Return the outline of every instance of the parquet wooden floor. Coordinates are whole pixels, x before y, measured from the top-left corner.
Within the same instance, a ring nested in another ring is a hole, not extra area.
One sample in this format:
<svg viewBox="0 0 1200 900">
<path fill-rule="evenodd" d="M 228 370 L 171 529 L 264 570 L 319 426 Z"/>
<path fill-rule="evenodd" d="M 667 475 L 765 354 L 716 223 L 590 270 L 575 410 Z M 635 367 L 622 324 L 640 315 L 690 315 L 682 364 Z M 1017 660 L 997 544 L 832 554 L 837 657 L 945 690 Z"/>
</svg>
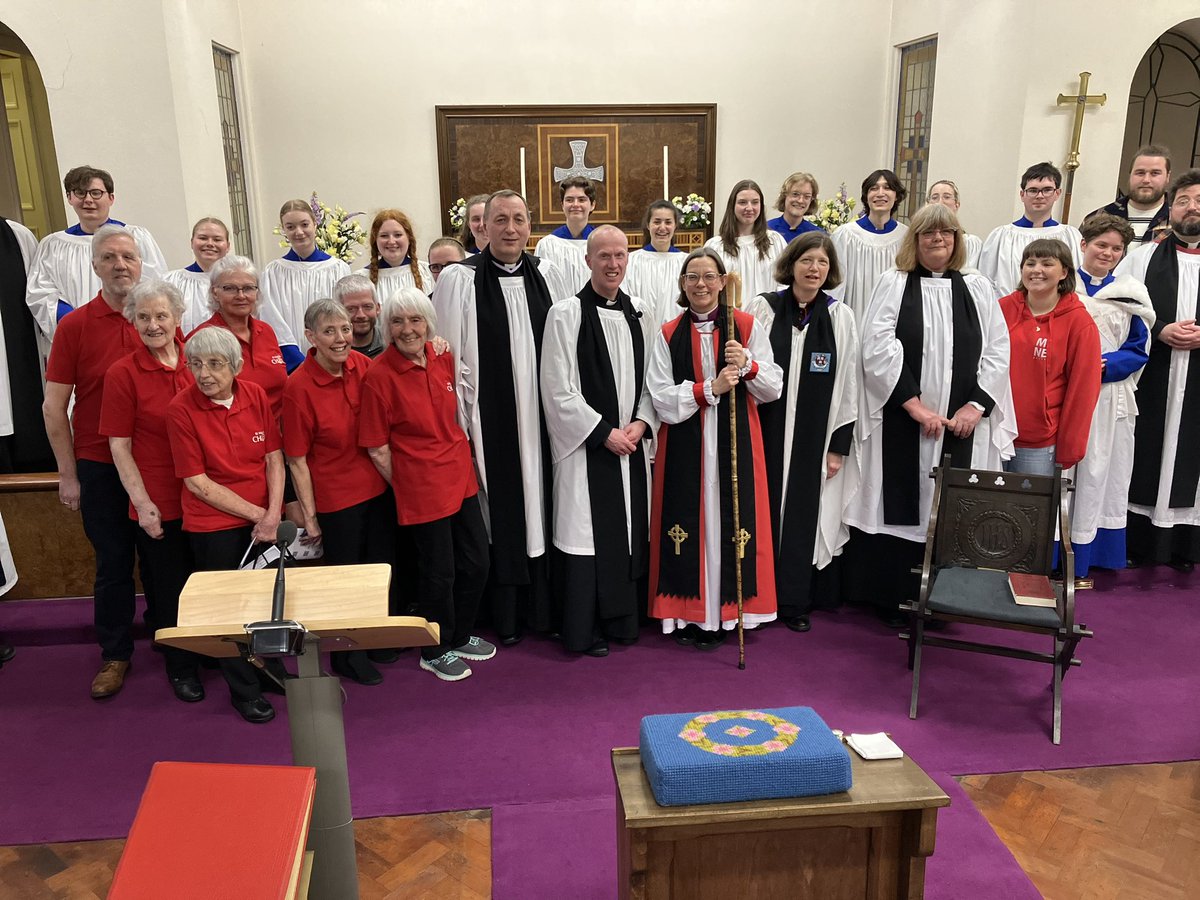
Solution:
<svg viewBox="0 0 1200 900">
<path fill-rule="evenodd" d="M 1200 897 L 1200 761 L 1174 764 L 1115 767 L 964 777 L 960 782 L 1047 900 L 1182 900 Z M 355 824 L 361 900 L 478 900 L 491 897 L 491 852 L 490 811 L 473 811 L 359 820 Z M 107 893 L 124 841 L 112 840 L 0 848 L 0 895 L 7 900 L 43 900 L 47 898 L 98 900 Z"/>
</svg>

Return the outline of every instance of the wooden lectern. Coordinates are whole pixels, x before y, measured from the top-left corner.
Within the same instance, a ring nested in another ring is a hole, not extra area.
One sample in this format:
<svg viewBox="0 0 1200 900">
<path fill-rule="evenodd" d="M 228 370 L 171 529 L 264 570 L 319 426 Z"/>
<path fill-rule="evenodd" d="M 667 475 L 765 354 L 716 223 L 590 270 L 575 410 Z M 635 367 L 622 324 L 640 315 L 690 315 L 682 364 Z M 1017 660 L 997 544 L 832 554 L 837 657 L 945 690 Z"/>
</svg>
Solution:
<svg viewBox="0 0 1200 900">
<path fill-rule="evenodd" d="M 320 671 L 319 651 L 430 646 L 440 641 L 438 625 L 417 617 L 387 615 L 390 565 L 367 565 L 287 568 L 284 617 L 305 627 L 303 650 L 297 657 L 299 677 L 285 683 L 294 765 L 316 768 L 317 784 L 308 843 L 314 855 L 309 895 L 314 900 L 353 900 L 359 896 L 348 781 L 340 681 Z M 251 571 L 194 572 L 180 595 L 177 627 L 157 630 L 155 641 L 211 657 L 237 657 L 250 640 L 244 625 L 270 618 L 275 568 Z"/>
</svg>

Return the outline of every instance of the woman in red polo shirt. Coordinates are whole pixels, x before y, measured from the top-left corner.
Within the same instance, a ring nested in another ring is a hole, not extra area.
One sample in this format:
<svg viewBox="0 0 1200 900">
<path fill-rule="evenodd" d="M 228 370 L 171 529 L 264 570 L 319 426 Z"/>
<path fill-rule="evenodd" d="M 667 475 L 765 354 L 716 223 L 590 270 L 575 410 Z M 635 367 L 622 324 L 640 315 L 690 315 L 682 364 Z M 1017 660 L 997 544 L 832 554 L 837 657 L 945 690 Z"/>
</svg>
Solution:
<svg viewBox="0 0 1200 900">
<path fill-rule="evenodd" d="M 486 660 L 495 655 L 496 647 L 471 634 L 489 568 L 488 540 L 477 496 L 478 488 L 466 435 L 458 423 L 453 354 L 435 355 L 432 340 L 437 318 L 430 300 L 414 287 L 404 287 L 383 303 L 381 317 L 390 339 L 389 347 L 374 361 L 365 381 L 357 436 L 381 474 L 393 487 L 398 521 L 411 535 L 418 557 L 418 614 L 441 626 L 442 644 L 422 649 L 421 667 L 445 681 L 458 681 L 472 674 L 464 660 Z"/>
<path fill-rule="evenodd" d="M 325 299 L 312 302 L 304 314 L 305 337 L 311 346 L 304 362 L 291 374 L 284 389 L 283 412 L 284 451 L 301 511 L 300 522 L 309 538 L 322 540 L 324 564 L 392 563 L 395 538 L 395 521 L 389 487 L 356 439 L 363 384 L 372 360 L 351 349 L 352 331 L 348 311 L 337 301 Z M 382 677 L 363 650 L 331 653 L 331 666 L 336 673 L 366 685 L 380 684 Z"/>
<path fill-rule="evenodd" d="M 180 290 L 165 281 L 143 281 L 132 288 L 125 302 L 124 315 L 134 324 L 143 345 L 111 366 L 105 376 L 99 431 L 107 437 L 117 471 L 130 500 L 129 516 L 141 526 L 135 533 L 136 549 L 149 578 L 146 584 L 147 619 L 153 630 L 177 625 L 179 595 L 192 569 L 192 555 L 182 528 L 181 482 L 174 474 L 165 418 L 168 404 L 181 391 L 193 383 L 176 330 L 187 306 Z M 178 700 L 194 702 L 204 699 L 204 690 L 199 678 L 199 656 L 185 650 L 163 646 L 167 677 Z"/>
<path fill-rule="evenodd" d="M 188 535 L 197 571 L 237 570 L 251 542 L 274 542 L 279 523 L 283 492 L 284 463 L 277 420 L 261 386 L 237 377 L 243 368 L 241 343 L 225 328 L 200 328 L 188 340 L 185 349 L 195 384 L 174 397 L 167 409 L 167 425 L 176 476 L 183 480 L 182 505 L 183 529 Z M 255 724 L 269 721 L 275 716 L 272 706 L 262 695 L 262 687 L 282 693 L 281 688 L 242 659 L 221 660 L 221 669 L 230 687 L 233 705 L 244 719 Z M 284 674 L 282 664 L 267 665 L 278 678 Z"/>
<path fill-rule="evenodd" d="M 210 271 L 210 304 L 213 314 L 190 334 L 188 338 L 205 328 L 217 326 L 229 330 L 239 340 L 243 367 L 239 375 L 239 382 L 253 382 L 265 391 L 273 413 L 277 418 L 281 415 L 283 391 L 287 376 L 285 361 L 274 330 L 270 325 L 258 317 L 260 294 L 258 272 L 252 261 L 246 257 L 230 254 L 215 262 Z"/>
</svg>

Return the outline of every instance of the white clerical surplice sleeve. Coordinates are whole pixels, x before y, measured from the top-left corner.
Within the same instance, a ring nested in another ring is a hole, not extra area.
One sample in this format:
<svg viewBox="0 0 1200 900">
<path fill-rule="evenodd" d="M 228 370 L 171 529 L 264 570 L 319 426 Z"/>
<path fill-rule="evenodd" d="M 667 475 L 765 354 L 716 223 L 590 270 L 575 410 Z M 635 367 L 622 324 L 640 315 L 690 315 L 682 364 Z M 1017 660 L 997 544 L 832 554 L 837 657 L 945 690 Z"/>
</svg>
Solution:
<svg viewBox="0 0 1200 900">
<path fill-rule="evenodd" d="M 579 372 L 577 348 L 581 313 L 578 300 L 569 299 L 554 304 L 548 312 L 543 339 L 540 377 L 544 414 L 551 444 L 553 462 L 558 463 L 580 447 L 601 422 L 601 414 L 587 403 L 583 395 Z M 616 428 L 620 423 L 610 423 Z"/>
</svg>

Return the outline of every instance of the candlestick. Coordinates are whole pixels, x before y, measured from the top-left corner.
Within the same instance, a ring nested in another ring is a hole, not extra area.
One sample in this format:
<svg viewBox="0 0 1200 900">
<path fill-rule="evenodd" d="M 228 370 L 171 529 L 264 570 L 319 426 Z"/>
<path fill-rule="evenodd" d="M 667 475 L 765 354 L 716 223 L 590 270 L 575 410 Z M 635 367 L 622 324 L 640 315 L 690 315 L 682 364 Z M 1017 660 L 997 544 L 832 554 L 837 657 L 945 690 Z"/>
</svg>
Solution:
<svg viewBox="0 0 1200 900">
<path fill-rule="evenodd" d="M 669 200 L 670 198 L 668 183 L 668 146 L 664 145 L 663 148 L 663 198 Z"/>
<path fill-rule="evenodd" d="M 520 178 L 521 194 L 524 199 L 528 200 L 526 188 L 526 152 L 524 147 L 520 147 Z"/>
</svg>

